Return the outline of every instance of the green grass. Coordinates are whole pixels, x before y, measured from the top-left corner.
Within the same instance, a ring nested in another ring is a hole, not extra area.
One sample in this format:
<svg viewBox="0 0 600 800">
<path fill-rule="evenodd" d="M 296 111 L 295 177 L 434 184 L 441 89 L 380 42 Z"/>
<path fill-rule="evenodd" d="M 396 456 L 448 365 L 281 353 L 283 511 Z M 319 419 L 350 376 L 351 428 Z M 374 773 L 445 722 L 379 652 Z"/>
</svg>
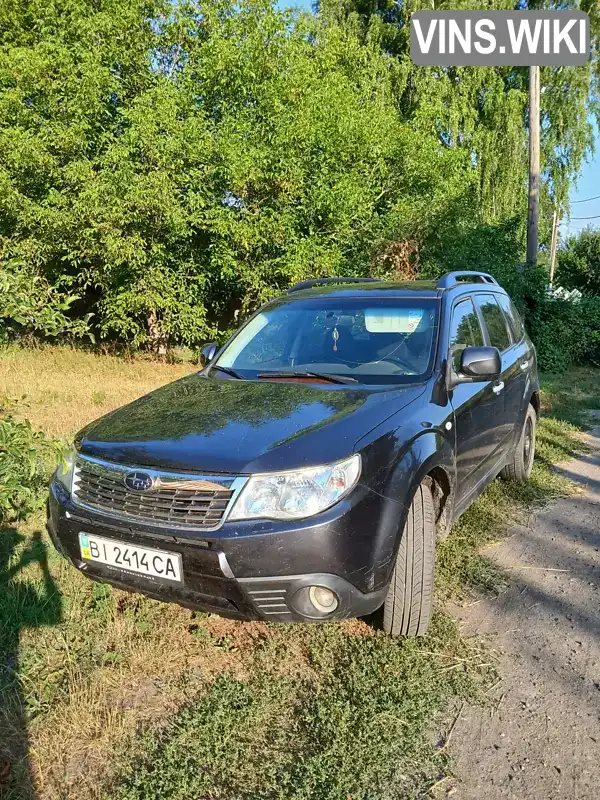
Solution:
<svg viewBox="0 0 600 800">
<path fill-rule="evenodd" d="M 444 597 L 468 597 L 472 592 L 500 590 L 506 578 L 481 550 L 502 536 L 512 521 L 572 487 L 550 466 L 580 448 L 575 436 L 589 408 L 600 405 L 600 373 L 579 370 L 568 376 L 547 378 L 544 385 L 545 416 L 539 427 L 539 455 L 530 484 L 516 487 L 497 480 L 458 522 L 438 551 L 438 606 L 429 635 L 419 640 L 393 640 L 359 622 L 297 627 L 235 622 L 193 612 L 92 583 L 62 560 L 49 544 L 40 514 L 0 532 L 0 770 L 10 763 L 9 784 L 0 787 L 0 796 L 9 800 L 32 800 L 36 797 L 67 797 L 71 800 L 113 799 L 310 800 L 383 800 L 425 796 L 432 785 L 452 769 L 443 746 L 449 705 L 455 702 L 480 702 L 495 673 L 491 657 L 475 639 L 462 639 L 456 625 L 443 611 Z M 10 395 L 28 394 L 31 415 L 44 430 L 67 438 L 76 426 L 190 369 L 57 349 L 9 352 L 0 370 L 10 381 Z"/>
<path fill-rule="evenodd" d="M 544 416 L 568 423 L 579 429 L 586 429 L 589 425 L 589 410 L 600 410 L 600 382 L 598 369 L 580 367 L 559 375 L 547 374 L 541 376 L 542 392 L 542 403 Z"/>
<path fill-rule="evenodd" d="M 33 800 L 41 790 L 47 796 L 77 798 L 175 797 L 272 798 L 405 797 L 424 791 L 447 770 L 447 758 L 435 743 L 436 719 L 443 730 L 442 712 L 453 698 L 475 702 L 494 671 L 478 644 L 460 638 L 454 621 L 439 611 L 428 636 L 418 640 L 392 639 L 357 621 L 319 626 L 295 626 L 238 623 L 188 611 L 88 581 L 54 553 L 40 530 L 40 520 L 34 517 L 19 529 L 4 529 L 0 583 L 0 662 L 11 667 L 0 670 L 0 749 L 13 761 L 10 800 Z M 37 785 L 28 776 L 34 765 Z"/>
<path fill-rule="evenodd" d="M 478 697 L 481 680 L 489 666 L 480 652 L 459 638 L 453 622 L 438 614 L 428 636 L 419 640 L 395 640 L 383 635 L 354 635 L 338 625 L 276 629 L 251 656 L 251 668 L 244 679 L 223 673 L 199 699 L 179 713 L 165 729 L 147 731 L 141 742 L 144 755 L 118 788 L 110 788 L 105 798 L 124 800 L 159 798 L 234 798 L 242 800 L 335 800 L 348 797 L 390 799 L 420 795 L 446 768 L 445 755 L 422 736 L 442 709 L 456 695 L 466 700 Z M 303 653 L 303 668 L 291 675 L 280 673 L 289 648 Z"/>
</svg>

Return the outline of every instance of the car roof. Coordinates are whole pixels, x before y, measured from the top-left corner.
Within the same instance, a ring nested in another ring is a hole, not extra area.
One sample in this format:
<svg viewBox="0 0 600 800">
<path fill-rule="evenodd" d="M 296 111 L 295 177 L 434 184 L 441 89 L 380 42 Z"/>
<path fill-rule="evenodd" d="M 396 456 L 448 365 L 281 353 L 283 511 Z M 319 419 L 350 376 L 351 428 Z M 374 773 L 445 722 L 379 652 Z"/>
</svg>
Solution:
<svg viewBox="0 0 600 800">
<path fill-rule="evenodd" d="M 330 296 L 335 298 L 344 297 L 382 297 L 399 296 L 413 297 L 417 296 L 424 297 L 436 297 L 440 294 L 434 281 L 423 280 L 419 281 L 393 282 L 379 281 L 344 283 L 343 282 L 318 285 L 305 289 L 294 290 L 286 295 L 286 299 L 304 299 Z"/>
<path fill-rule="evenodd" d="M 440 298 L 445 294 L 461 294 L 465 292 L 499 292 L 505 294 L 505 290 L 496 283 L 466 280 L 460 280 L 447 286 L 441 285 L 445 279 L 435 280 L 419 280 L 394 282 L 369 279 L 362 280 L 356 279 L 346 282 L 341 278 L 335 282 L 319 283 L 316 278 L 314 284 L 302 289 L 304 283 L 313 283 L 308 281 L 290 289 L 287 294 L 277 298 L 277 302 L 292 302 L 296 300 L 331 297 L 332 299 L 347 298 L 388 298 L 393 297 L 418 298 Z"/>
</svg>

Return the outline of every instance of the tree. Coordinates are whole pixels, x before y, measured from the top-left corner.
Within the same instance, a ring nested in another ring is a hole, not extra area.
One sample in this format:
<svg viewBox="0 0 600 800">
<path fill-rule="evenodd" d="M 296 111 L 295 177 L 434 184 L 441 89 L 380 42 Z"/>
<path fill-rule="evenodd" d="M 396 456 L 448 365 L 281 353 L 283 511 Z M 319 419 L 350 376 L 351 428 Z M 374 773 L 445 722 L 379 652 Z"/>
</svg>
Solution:
<svg viewBox="0 0 600 800">
<path fill-rule="evenodd" d="M 468 155 L 444 148 L 427 124 L 405 124 L 394 102 L 393 85 L 402 78 L 392 60 L 346 25 L 324 25 L 313 16 L 282 13 L 263 0 L 235 4 L 218 0 L 184 4 L 70 0 L 56 6 L 13 0 L 13 15 L 4 18 L 0 68 L 0 134 L 7 157 L 0 170 L 2 222 L 0 252 L 26 260 L 52 285 L 83 290 L 102 335 L 162 347 L 171 339 L 194 344 L 212 334 L 240 308 L 244 310 L 309 275 L 369 272 L 386 242 L 398 236 L 417 237 L 453 202 L 460 203 L 472 181 Z M 373 268 L 386 270 L 385 257 Z"/>
<path fill-rule="evenodd" d="M 365 40 L 378 41 L 382 49 L 396 59 L 406 80 L 397 85 L 397 101 L 406 120 L 427 118 L 445 146 L 464 150 L 471 154 L 477 174 L 477 188 L 480 205 L 479 221 L 486 225 L 502 225 L 511 214 L 524 222 L 526 210 L 527 160 L 527 67 L 416 67 L 409 57 L 409 16 L 419 8 L 431 9 L 430 3 L 383 0 L 322 0 L 319 6 L 324 19 L 353 23 Z M 542 66 L 541 145 L 543 180 L 541 195 L 541 240 L 549 242 L 552 215 L 556 206 L 568 205 L 568 189 L 594 143 L 591 116 L 598 115 L 598 43 L 600 39 L 600 8 L 595 0 L 571 1 L 559 8 L 580 8 L 590 14 L 594 58 L 587 65 L 575 68 Z M 435 5 L 437 11 L 474 8 L 472 2 L 442 0 Z M 518 9 L 557 8 L 556 3 L 543 0 L 519 0 Z M 509 0 L 493 0 L 480 5 L 487 10 L 515 9 L 515 4 Z"/>
<path fill-rule="evenodd" d="M 495 68 L 439 69 L 414 67 L 407 54 L 407 7 L 386 2 L 330 4 L 318 16 L 279 10 L 268 0 L 65 0 L 52 4 L 36 0 L 6 0 L 0 7 L 0 256 L 27 265 L 27 274 L 52 290 L 48 301 L 53 307 L 68 295 L 81 296 L 66 312 L 80 317 L 91 312 L 97 334 L 162 351 L 172 342 L 196 344 L 227 329 L 235 317 L 303 278 L 317 275 L 438 273 L 449 267 L 490 266 L 517 263 L 522 248 L 526 193 L 525 71 Z M 547 109 L 544 210 L 560 196 L 587 145 L 588 72 L 567 71 L 548 82 Z M 569 103 L 558 89 L 561 79 L 574 95 Z"/>
</svg>

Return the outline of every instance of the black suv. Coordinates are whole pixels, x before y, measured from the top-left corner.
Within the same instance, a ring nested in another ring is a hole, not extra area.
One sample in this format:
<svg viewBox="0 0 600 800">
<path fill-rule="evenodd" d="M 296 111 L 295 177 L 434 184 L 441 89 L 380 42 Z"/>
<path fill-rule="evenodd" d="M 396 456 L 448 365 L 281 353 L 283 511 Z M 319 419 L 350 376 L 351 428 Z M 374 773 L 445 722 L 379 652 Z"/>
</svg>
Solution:
<svg viewBox="0 0 600 800">
<path fill-rule="evenodd" d="M 454 272 L 435 282 L 387 283 L 369 279 L 326 279 L 305 281 L 263 307 L 221 348 L 205 346 L 203 370 L 151 393 L 87 426 L 76 438 L 75 449 L 51 481 L 48 527 L 57 549 L 90 578 L 187 606 L 236 618 L 292 622 L 330 620 L 374 614 L 389 633 L 414 635 L 425 632 L 431 615 L 435 543 L 498 473 L 521 482 L 531 474 L 540 401 L 534 348 L 507 293 L 486 273 Z"/>
</svg>

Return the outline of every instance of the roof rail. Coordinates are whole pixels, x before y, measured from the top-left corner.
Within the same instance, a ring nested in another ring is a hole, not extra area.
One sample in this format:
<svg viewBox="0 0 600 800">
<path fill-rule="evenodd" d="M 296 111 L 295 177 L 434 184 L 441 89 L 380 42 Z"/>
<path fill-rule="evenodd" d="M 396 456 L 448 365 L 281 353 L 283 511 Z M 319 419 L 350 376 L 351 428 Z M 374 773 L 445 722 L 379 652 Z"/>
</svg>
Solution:
<svg viewBox="0 0 600 800">
<path fill-rule="evenodd" d="M 321 278 L 311 279 L 302 281 L 296 284 L 287 290 L 287 293 L 291 293 L 307 289 L 320 284 L 345 283 L 377 282 L 378 278 L 368 277 L 325 277 Z"/>
<path fill-rule="evenodd" d="M 446 274 L 437 281 L 437 289 L 449 288 L 462 282 L 471 283 L 487 283 L 497 285 L 499 284 L 494 277 L 487 273 L 475 271 L 454 271 Z"/>
</svg>

